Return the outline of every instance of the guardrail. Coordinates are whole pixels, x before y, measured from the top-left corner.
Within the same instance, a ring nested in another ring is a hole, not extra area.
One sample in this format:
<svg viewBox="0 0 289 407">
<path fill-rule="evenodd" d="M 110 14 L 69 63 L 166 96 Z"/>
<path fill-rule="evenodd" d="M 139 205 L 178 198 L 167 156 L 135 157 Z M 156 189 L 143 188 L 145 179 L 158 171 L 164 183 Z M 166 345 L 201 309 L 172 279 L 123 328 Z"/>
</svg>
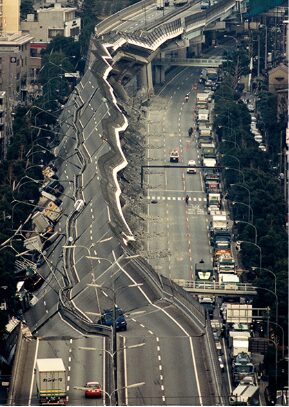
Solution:
<svg viewBox="0 0 289 407">
<path fill-rule="evenodd" d="M 99 324 L 92 323 L 87 320 L 78 313 L 77 309 L 74 309 L 73 305 L 66 296 L 64 300 L 62 294 L 64 293 L 60 292 L 59 297 L 59 302 L 58 311 L 63 319 L 69 323 L 70 325 L 86 334 L 95 334 L 107 336 L 111 336 L 112 331 L 111 327 L 109 327 Z M 69 302 L 69 307 L 64 303 Z"/>
<path fill-rule="evenodd" d="M 210 59 L 208 58 L 169 58 L 165 57 L 167 58 L 156 58 L 153 60 L 153 64 L 158 65 L 174 65 L 187 66 L 208 67 L 219 67 L 222 63 L 226 61 L 226 60 L 219 58 Z"/>
<path fill-rule="evenodd" d="M 246 283 L 229 283 L 207 282 L 203 282 L 191 280 L 175 279 L 174 282 L 185 289 L 187 291 L 196 293 L 219 294 L 230 294 L 241 295 L 239 294 L 248 295 L 256 295 L 257 293 L 256 288 L 251 285 L 252 284 Z"/>
<path fill-rule="evenodd" d="M 122 19 L 129 16 L 132 16 L 132 14 L 142 10 L 151 5 L 157 2 L 155 1 L 157 0 L 143 0 L 139 2 L 127 7 L 124 9 L 108 17 L 104 20 L 98 24 L 96 25 L 95 30 L 96 35 L 98 36 L 102 35 L 106 33 L 107 29 L 112 28 L 113 25 L 117 23 Z"/>
</svg>

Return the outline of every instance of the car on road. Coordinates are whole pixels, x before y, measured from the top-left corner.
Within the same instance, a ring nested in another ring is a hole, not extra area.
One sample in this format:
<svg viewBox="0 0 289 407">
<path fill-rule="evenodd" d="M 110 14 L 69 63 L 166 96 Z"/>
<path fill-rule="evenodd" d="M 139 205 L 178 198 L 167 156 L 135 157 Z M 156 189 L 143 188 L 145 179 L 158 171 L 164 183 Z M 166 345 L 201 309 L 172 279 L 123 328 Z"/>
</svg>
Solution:
<svg viewBox="0 0 289 407">
<path fill-rule="evenodd" d="M 81 199 L 77 199 L 74 204 L 74 208 L 76 212 L 79 212 L 84 208 L 85 204 L 83 200 Z"/>
<path fill-rule="evenodd" d="M 100 398 L 102 395 L 102 391 L 101 386 L 99 382 L 87 382 L 85 386 L 86 388 L 85 393 L 85 397 L 88 398 Z"/>
<path fill-rule="evenodd" d="M 196 164 L 195 160 L 189 160 L 188 163 L 189 168 L 187 168 L 187 174 L 196 174 Z"/>
<path fill-rule="evenodd" d="M 115 321 L 116 331 L 126 331 L 127 329 L 127 323 L 125 317 L 121 308 L 117 307 L 116 306 L 115 311 L 116 318 Z M 105 309 L 101 317 L 98 321 L 98 325 L 99 324 L 112 327 L 113 325 L 113 309 Z"/>
<path fill-rule="evenodd" d="M 174 149 L 176 150 L 172 150 L 170 156 L 170 162 L 176 162 L 176 164 L 179 160 L 179 154 L 178 150 Z"/>
<path fill-rule="evenodd" d="M 226 370 L 225 369 L 223 361 L 221 356 L 218 356 L 219 365 L 222 373 Z"/>
<path fill-rule="evenodd" d="M 250 103 L 247 105 L 249 112 L 254 112 L 255 109 L 253 104 Z"/>
</svg>

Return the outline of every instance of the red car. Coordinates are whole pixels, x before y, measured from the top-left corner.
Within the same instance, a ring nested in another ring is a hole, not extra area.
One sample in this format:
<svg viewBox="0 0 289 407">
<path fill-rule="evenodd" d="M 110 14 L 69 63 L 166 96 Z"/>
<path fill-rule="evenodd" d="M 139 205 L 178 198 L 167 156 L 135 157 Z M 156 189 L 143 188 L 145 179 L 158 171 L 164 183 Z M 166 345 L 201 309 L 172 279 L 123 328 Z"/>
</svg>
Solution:
<svg viewBox="0 0 289 407">
<path fill-rule="evenodd" d="M 85 387 L 86 387 L 85 393 L 85 397 L 88 398 L 100 398 L 102 394 L 101 387 L 101 385 L 97 382 L 88 382 Z"/>
</svg>

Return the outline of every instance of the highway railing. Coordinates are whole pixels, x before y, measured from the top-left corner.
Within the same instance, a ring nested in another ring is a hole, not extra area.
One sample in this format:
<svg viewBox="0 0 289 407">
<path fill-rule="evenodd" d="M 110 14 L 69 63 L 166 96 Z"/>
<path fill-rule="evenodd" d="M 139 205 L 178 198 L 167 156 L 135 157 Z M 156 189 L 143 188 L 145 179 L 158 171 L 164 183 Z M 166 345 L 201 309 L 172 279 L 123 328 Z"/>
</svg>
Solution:
<svg viewBox="0 0 289 407">
<path fill-rule="evenodd" d="M 205 292 L 214 294 L 215 293 L 222 293 L 226 292 L 231 294 L 235 293 L 237 296 L 241 292 L 250 295 L 256 295 L 257 293 L 255 287 L 248 283 L 232 283 L 206 282 L 190 280 L 178 279 L 174 279 L 175 283 L 179 285 L 189 292 L 194 292 L 198 293 Z"/>
<path fill-rule="evenodd" d="M 113 29 L 116 25 L 120 23 L 120 20 L 126 18 L 130 16 L 131 17 L 135 14 L 140 11 L 145 10 L 145 8 L 153 4 L 156 4 L 156 0 L 143 0 L 139 2 L 127 7 L 124 9 L 108 17 L 104 20 L 98 24 L 96 25 L 95 30 L 96 35 L 99 36 L 105 34 L 109 29 Z"/>
</svg>

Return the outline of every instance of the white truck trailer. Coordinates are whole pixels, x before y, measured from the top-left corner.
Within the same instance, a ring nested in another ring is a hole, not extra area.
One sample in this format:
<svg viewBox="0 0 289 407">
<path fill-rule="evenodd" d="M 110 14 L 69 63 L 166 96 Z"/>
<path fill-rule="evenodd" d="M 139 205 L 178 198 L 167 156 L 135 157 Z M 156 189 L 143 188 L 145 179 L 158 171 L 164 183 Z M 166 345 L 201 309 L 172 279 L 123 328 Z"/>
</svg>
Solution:
<svg viewBox="0 0 289 407">
<path fill-rule="evenodd" d="M 40 405 L 62 405 L 66 404 L 66 391 L 67 387 L 66 370 L 62 358 L 47 358 L 45 359 L 36 359 L 36 382 L 38 397 Z"/>
</svg>

